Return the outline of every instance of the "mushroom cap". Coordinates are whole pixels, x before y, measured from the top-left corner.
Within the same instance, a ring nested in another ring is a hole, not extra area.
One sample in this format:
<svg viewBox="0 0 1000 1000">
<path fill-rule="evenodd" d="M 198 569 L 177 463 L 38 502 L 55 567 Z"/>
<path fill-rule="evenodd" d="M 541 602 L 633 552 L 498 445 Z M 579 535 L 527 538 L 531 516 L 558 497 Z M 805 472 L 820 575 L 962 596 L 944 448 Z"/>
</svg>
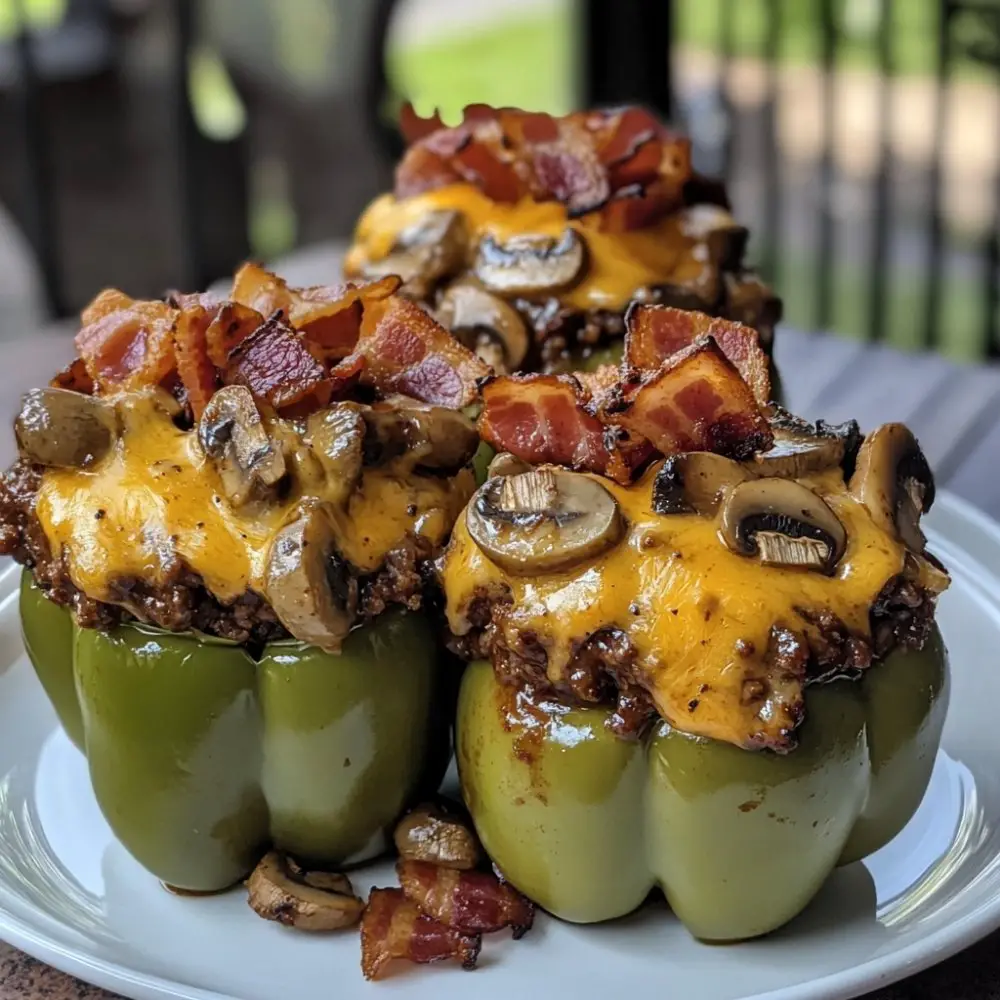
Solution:
<svg viewBox="0 0 1000 1000">
<path fill-rule="evenodd" d="M 689 452 L 667 457 L 654 480 L 652 497 L 653 509 L 660 514 L 698 513 L 708 515 L 715 513 L 725 492 L 740 483 L 752 478 L 752 474 L 737 462 L 712 452 Z"/>
<path fill-rule="evenodd" d="M 768 450 L 757 454 L 745 464 L 756 475 L 786 478 L 797 478 L 841 465 L 847 474 L 853 469 L 861 437 L 857 422 L 852 420 L 838 425 L 832 425 L 820 420 L 812 424 L 778 407 L 770 422 L 774 437 L 774 445 Z"/>
<path fill-rule="evenodd" d="M 831 574 L 846 549 L 847 535 L 844 526 L 824 500 L 805 486 L 792 480 L 763 477 L 737 485 L 723 501 L 719 514 L 720 535 L 727 546 L 738 554 L 758 557 L 763 564 L 790 568 L 799 567 Z"/>
<path fill-rule="evenodd" d="M 558 239 L 531 234 L 518 235 L 502 243 L 488 233 L 481 240 L 474 265 L 474 272 L 486 289 L 504 295 L 527 295 L 556 292 L 568 288 L 582 275 L 586 257 L 586 248 L 583 240 L 572 227 L 568 227 Z"/>
<path fill-rule="evenodd" d="M 596 556 L 618 542 L 624 530 L 624 523 L 616 501 L 609 491 L 594 478 L 552 467 L 540 467 L 519 474 L 492 478 L 481 487 L 467 508 L 466 523 L 471 537 L 487 557 L 509 572 L 523 574 L 555 571 Z"/>
<path fill-rule="evenodd" d="M 29 462 L 51 467 L 81 468 L 93 464 L 109 451 L 117 436 L 117 419 L 114 407 L 106 401 L 71 390 L 51 387 L 31 390 L 24 396 L 21 409 L 15 421 L 15 434 L 20 455 Z"/>
<path fill-rule="evenodd" d="M 479 446 L 479 435 L 474 422 L 462 412 L 448 408 L 419 402 L 404 396 L 391 396 L 365 410 L 367 433 L 365 443 L 366 461 L 381 462 L 406 453 L 413 465 L 436 470 L 452 470 L 460 468 L 470 460 Z"/>
<path fill-rule="evenodd" d="M 442 292 L 438 303 L 437 316 L 443 325 L 460 337 L 464 331 L 479 333 L 486 332 L 502 346 L 502 363 L 499 368 L 495 362 L 492 366 L 500 373 L 514 371 L 520 366 L 528 352 L 530 342 L 524 320 L 514 307 L 473 280 L 467 279 L 452 283 Z"/>
<path fill-rule="evenodd" d="M 409 811 L 398 824 L 394 833 L 394 842 L 401 857 L 406 860 L 424 861 L 456 870 L 469 870 L 476 867 L 482 855 L 478 841 L 469 824 L 450 812 L 433 803 L 424 803 Z"/>
</svg>

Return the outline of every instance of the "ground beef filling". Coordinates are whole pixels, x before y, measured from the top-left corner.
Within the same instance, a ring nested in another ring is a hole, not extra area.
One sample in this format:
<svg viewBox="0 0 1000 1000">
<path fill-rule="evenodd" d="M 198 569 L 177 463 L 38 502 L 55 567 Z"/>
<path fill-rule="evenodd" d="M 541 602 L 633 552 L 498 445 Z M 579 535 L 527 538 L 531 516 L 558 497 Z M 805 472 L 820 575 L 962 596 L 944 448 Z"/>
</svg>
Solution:
<svg viewBox="0 0 1000 1000">
<path fill-rule="evenodd" d="M 637 665 L 637 652 L 623 629 L 605 627 L 574 643 L 567 667 L 556 683 L 548 675 L 548 653 L 537 635 L 529 630 L 513 632 L 501 626 L 511 601 L 508 595 L 483 592 L 474 597 L 466 614 L 473 627 L 465 636 L 450 636 L 448 648 L 464 659 L 489 659 L 499 680 L 510 686 L 545 691 L 576 704 L 614 706 L 607 725 L 622 738 L 637 739 L 658 716 Z M 930 593 L 899 574 L 885 585 L 871 608 L 871 639 L 852 632 L 832 612 L 796 609 L 802 621 L 802 628 L 773 627 L 768 648 L 766 677 L 746 680 L 743 693 L 745 704 L 775 700 L 788 707 L 796 725 L 803 720 L 805 709 L 802 693 L 805 686 L 841 678 L 855 679 L 878 659 L 897 648 L 921 649 L 929 638 L 934 623 L 935 601 Z"/>
<path fill-rule="evenodd" d="M 51 600 L 72 610 L 81 627 L 108 629 L 123 621 L 136 620 L 175 632 L 194 630 L 254 647 L 289 636 L 266 599 L 250 589 L 231 603 L 223 603 L 205 588 L 202 578 L 179 562 L 164 581 L 153 584 L 133 577 L 120 577 L 112 582 L 113 602 L 95 601 L 72 583 L 64 553 L 53 553 L 34 508 L 41 480 L 41 468 L 17 461 L 0 480 L 0 554 L 9 556 L 32 571 L 35 580 Z M 411 538 L 387 555 L 385 562 L 375 573 L 358 576 L 360 620 L 369 621 L 394 605 L 419 610 L 432 577 L 425 567 L 435 553 L 424 538 Z"/>
</svg>

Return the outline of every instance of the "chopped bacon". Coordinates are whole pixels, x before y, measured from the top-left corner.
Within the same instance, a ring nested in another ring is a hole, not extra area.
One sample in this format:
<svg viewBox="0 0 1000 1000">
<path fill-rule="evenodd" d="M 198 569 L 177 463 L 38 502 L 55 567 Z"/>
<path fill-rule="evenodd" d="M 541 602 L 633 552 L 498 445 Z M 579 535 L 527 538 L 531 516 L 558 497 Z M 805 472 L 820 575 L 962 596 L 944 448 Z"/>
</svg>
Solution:
<svg viewBox="0 0 1000 1000">
<path fill-rule="evenodd" d="M 95 388 L 95 384 L 88 372 L 82 358 L 77 357 L 51 380 L 50 385 L 57 388 L 65 389 L 88 395 L 93 395 Z"/>
<path fill-rule="evenodd" d="M 631 306 L 626 314 L 625 359 L 628 364 L 643 369 L 654 369 L 678 352 L 687 348 L 700 337 L 709 336 L 715 340 L 727 358 L 733 363 L 760 403 L 769 403 L 771 393 L 768 358 L 760 346 L 757 331 L 736 321 L 716 318 L 701 313 L 659 305 L 641 305 L 636 303 Z"/>
<path fill-rule="evenodd" d="M 403 298 L 393 297 L 380 304 L 382 308 L 366 315 L 356 353 L 364 357 L 367 364 L 361 380 L 383 394 L 400 393 L 425 402 L 457 409 L 471 404 L 478 396 L 477 382 L 491 371 L 480 359 L 456 340 L 421 307 Z"/>
<path fill-rule="evenodd" d="M 206 347 L 211 362 L 220 369 L 226 367 L 230 355 L 239 345 L 264 324 L 265 318 L 260 312 L 248 306 L 234 302 L 228 302 L 223 305 L 206 330 Z"/>
<path fill-rule="evenodd" d="M 512 375 L 490 380 L 482 388 L 483 407 L 478 424 L 481 438 L 499 450 L 509 452 L 532 464 L 558 464 L 602 473 L 607 471 L 611 456 L 605 442 L 605 426 L 586 410 L 580 382 L 570 375 Z"/>
<path fill-rule="evenodd" d="M 555 118 L 550 115 L 476 105 L 466 108 L 461 125 L 445 128 L 439 118 L 421 119 L 409 108 L 405 114 L 405 129 L 410 145 L 396 171 L 395 195 L 400 199 L 462 181 L 475 185 L 490 199 L 511 204 L 529 195 L 538 201 L 555 200 L 565 205 L 571 217 L 597 211 L 608 214 L 606 225 L 611 230 L 640 227 L 681 203 L 684 185 L 691 175 L 690 142 L 668 131 L 652 114 L 641 108 L 587 112 Z"/>
<path fill-rule="evenodd" d="M 184 389 L 195 420 L 198 420 L 219 385 L 219 374 L 208 353 L 207 332 L 220 309 L 217 303 L 209 307 L 195 301 L 196 296 L 185 296 L 189 303 L 187 307 L 182 307 L 175 328 L 175 346 L 177 374 Z"/>
<path fill-rule="evenodd" d="M 411 102 L 406 101 L 400 109 L 399 127 L 407 147 L 438 130 L 446 128 L 437 108 L 429 119 L 421 118 L 414 108 Z"/>
<path fill-rule="evenodd" d="M 534 918 L 534 905 L 508 884 L 500 882 L 494 874 L 476 871 L 462 871 L 446 868 L 423 861 L 402 860 L 397 863 L 397 872 L 403 893 L 425 913 L 444 925 L 468 934 L 489 933 L 511 926 L 515 940 L 521 937 L 531 928 Z"/>
<path fill-rule="evenodd" d="M 174 366 L 173 330 L 178 311 L 163 301 L 136 301 L 114 289 L 102 293 L 83 311 L 84 325 L 75 337 L 77 349 L 93 382 L 102 389 L 123 388 L 127 390 L 161 383 L 172 371 Z"/>
<path fill-rule="evenodd" d="M 361 921 L 361 966 L 364 977 L 369 980 L 378 979 L 391 960 L 398 959 L 423 964 L 449 959 L 458 960 L 467 971 L 475 968 L 481 947 L 481 935 L 467 934 L 446 926 L 423 914 L 415 903 L 408 899 L 400 889 L 390 888 L 382 889 L 374 888 L 371 893 Z"/>
<path fill-rule="evenodd" d="M 311 354 L 301 334 L 294 330 L 279 316 L 274 315 L 235 348 L 229 356 L 225 369 L 225 381 L 229 384 L 241 384 L 247 386 L 256 399 L 264 400 L 277 410 L 291 406 L 310 396 L 315 396 L 319 407 L 325 405 L 329 399 L 331 387 L 324 367 Z"/>
<path fill-rule="evenodd" d="M 749 458 L 755 451 L 766 450 L 773 442 L 773 436 L 767 420 L 749 387 L 715 341 L 709 337 L 701 337 L 685 350 L 665 360 L 658 370 L 627 389 L 621 398 L 601 413 L 603 417 L 648 440 L 658 452 L 667 455 L 685 451 L 713 451 L 738 459 Z"/>
</svg>

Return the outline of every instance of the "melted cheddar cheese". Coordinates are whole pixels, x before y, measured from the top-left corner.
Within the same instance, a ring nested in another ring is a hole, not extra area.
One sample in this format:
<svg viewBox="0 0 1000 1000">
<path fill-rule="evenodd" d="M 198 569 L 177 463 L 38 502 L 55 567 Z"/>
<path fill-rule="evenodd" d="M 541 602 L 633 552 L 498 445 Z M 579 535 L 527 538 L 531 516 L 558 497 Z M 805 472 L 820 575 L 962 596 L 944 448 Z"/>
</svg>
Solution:
<svg viewBox="0 0 1000 1000">
<path fill-rule="evenodd" d="M 583 237 L 589 252 L 583 279 L 557 296 L 562 303 L 574 309 L 623 310 L 641 286 L 670 282 L 697 286 L 700 281 L 713 281 L 715 270 L 708 258 L 707 247 L 688 232 L 684 214 L 669 215 L 641 230 L 618 233 L 601 231 L 599 215 L 593 213 L 571 220 L 562 204 L 555 202 L 536 202 L 527 198 L 514 205 L 493 202 L 471 184 L 455 184 L 399 201 L 390 193 L 377 198 L 366 210 L 357 224 L 354 243 L 345 260 L 346 274 L 361 274 L 368 262 L 377 262 L 389 254 L 402 231 L 422 220 L 430 211 L 455 210 L 463 214 L 474 243 L 488 233 L 501 242 L 526 233 L 558 238 L 569 225 Z"/>
<path fill-rule="evenodd" d="M 660 714 L 677 729 L 746 746 L 759 745 L 773 730 L 765 705 L 747 703 L 742 685 L 748 676 L 762 675 L 773 625 L 809 634 L 811 628 L 795 609 L 830 610 L 854 633 L 870 637 L 869 610 L 884 585 L 904 568 L 905 548 L 875 525 L 865 507 L 847 494 L 839 471 L 803 481 L 826 499 L 847 530 L 847 549 L 832 576 L 801 570 L 770 567 L 730 551 L 720 537 L 715 519 L 696 515 L 661 515 L 651 509 L 655 467 L 630 488 L 599 480 L 615 497 L 628 525 L 622 541 L 594 561 L 546 576 L 520 576 L 507 573 L 491 561 L 472 540 L 463 516 L 456 525 L 443 570 L 448 625 L 459 636 L 471 630 L 467 616 L 472 600 L 485 592 L 496 596 L 508 589 L 513 603 L 498 618 L 508 647 L 517 649 L 517 635 L 528 632 L 547 650 L 549 679 L 558 685 L 576 646 L 599 628 L 616 627 L 627 635 L 637 653 L 636 673 L 650 693 Z"/>
<path fill-rule="evenodd" d="M 110 453 L 89 469 L 49 469 L 43 477 L 35 508 L 53 552 L 65 551 L 73 584 L 95 600 L 115 601 L 115 581 L 130 577 L 154 584 L 163 581 L 179 559 L 203 578 L 205 587 L 222 602 L 233 601 L 249 588 L 261 593 L 270 543 L 275 533 L 295 515 L 304 497 L 295 490 L 280 502 L 258 501 L 235 510 L 224 495 L 217 471 L 198 446 L 195 433 L 179 430 L 151 395 L 136 394 L 117 400 L 124 430 Z M 399 465 L 368 469 L 346 504 L 333 512 L 339 553 L 361 572 L 371 572 L 380 567 L 387 553 L 404 542 L 408 535 L 424 536 L 435 546 L 443 544 L 455 519 L 474 489 L 473 475 L 467 469 L 450 478 L 417 475 Z"/>
</svg>

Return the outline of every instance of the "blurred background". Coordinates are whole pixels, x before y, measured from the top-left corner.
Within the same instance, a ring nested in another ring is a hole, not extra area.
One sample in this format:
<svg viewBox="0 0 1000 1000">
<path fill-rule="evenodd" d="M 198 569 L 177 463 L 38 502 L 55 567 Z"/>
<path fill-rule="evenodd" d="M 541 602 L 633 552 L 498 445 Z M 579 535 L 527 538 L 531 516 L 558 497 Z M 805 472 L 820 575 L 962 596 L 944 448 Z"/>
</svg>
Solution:
<svg viewBox="0 0 1000 1000">
<path fill-rule="evenodd" d="M 1000 0 L 0 0 L 0 338 L 21 335 L 50 316 L 74 314 L 101 286 L 118 285 L 137 297 L 208 284 L 247 255 L 272 259 L 299 247 L 348 238 L 355 217 L 370 198 L 391 184 L 392 163 L 401 146 L 393 123 L 402 99 L 456 121 L 463 104 L 485 102 L 560 113 L 581 105 L 636 100 L 654 106 L 692 135 L 698 168 L 727 177 L 737 214 L 754 232 L 750 253 L 786 300 L 786 324 L 969 358 L 1000 356 Z"/>
</svg>

